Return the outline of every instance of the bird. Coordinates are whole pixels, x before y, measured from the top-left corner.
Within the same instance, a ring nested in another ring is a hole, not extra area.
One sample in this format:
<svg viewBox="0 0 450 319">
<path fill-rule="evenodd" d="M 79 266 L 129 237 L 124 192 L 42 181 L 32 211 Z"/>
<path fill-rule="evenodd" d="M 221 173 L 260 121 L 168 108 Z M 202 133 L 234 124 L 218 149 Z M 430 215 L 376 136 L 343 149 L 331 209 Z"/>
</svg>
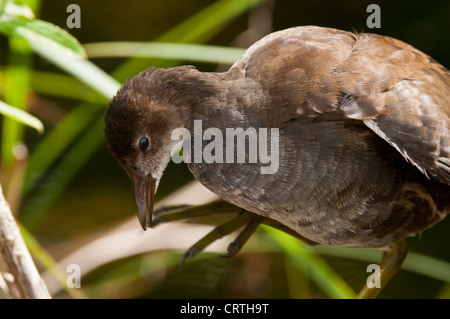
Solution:
<svg viewBox="0 0 450 319">
<path fill-rule="evenodd" d="M 228 256 L 234 255 L 262 222 L 285 231 L 308 243 L 344 247 L 377 248 L 383 250 L 381 264 L 384 283 L 389 280 L 400 266 L 407 253 L 405 238 L 417 235 L 443 219 L 450 210 L 450 72 L 431 57 L 405 42 L 378 34 L 349 32 L 327 27 L 299 26 L 271 33 L 249 47 L 240 59 L 225 72 L 202 72 L 189 65 L 162 69 L 150 68 L 127 80 L 111 100 L 105 114 L 105 135 L 108 148 L 132 180 L 139 222 L 144 230 L 165 221 L 216 212 L 235 212 L 239 215 L 230 222 L 217 228 L 188 251 L 184 257 L 190 259 L 212 241 L 241 227 L 245 227 L 228 249 Z M 196 213 L 193 207 L 181 206 L 166 210 L 154 210 L 154 196 L 164 171 L 177 149 L 192 156 L 186 165 L 198 181 L 221 198 L 222 202 L 200 207 Z M 247 133 L 241 141 L 246 152 L 241 161 L 237 160 L 239 151 L 237 143 L 230 150 L 218 134 L 238 129 Z M 201 139 L 200 147 L 194 146 L 193 156 L 184 135 L 182 148 L 172 132 L 186 132 Z M 265 149 L 276 153 L 275 170 L 263 173 L 268 168 L 267 157 L 252 158 L 251 154 Z M 260 133 L 262 128 L 278 133 L 264 139 L 254 139 L 251 133 Z M 380 292 L 364 287 L 358 296 L 362 298 L 373 298 Z M 195 156 L 195 152 L 203 148 L 214 160 Z M 221 144 L 232 160 L 225 162 Z M 249 145 L 256 141 L 266 141 L 268 145 Z M 200 135 L 196 127 L 200 122 L 202 129 Z"/>
</svg>

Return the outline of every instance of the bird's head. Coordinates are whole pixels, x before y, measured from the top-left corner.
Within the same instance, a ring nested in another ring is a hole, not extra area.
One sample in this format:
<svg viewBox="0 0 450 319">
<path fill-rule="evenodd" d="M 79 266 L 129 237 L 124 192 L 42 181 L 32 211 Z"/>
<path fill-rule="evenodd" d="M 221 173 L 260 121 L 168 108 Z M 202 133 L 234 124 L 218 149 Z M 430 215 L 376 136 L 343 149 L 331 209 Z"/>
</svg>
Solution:
<svg viewBox="0 0 450 319">
<path fill-rule="evenodd" d="M 177 73 L 184 73 L 181 67 L 171 69 L 149 69 L 130 79 L 121 87 L 115 96 L 110 102 L 105 115 L 105 134 L 108 147 L 132 180 L 135 196 L 138 219 L 144 231 L 150 224 L 153 212 L 154 196 L 163 172 L 171 158 L 171 150 L 176 142 L 171 139 L 171 134 L 174 129 L 184 126 L 183 120 L 186 116 L 186 110 L 181 105 L 183 99 L 177 99 L 177 87 L 172 83 L 177 77 Z"/>
</svg>

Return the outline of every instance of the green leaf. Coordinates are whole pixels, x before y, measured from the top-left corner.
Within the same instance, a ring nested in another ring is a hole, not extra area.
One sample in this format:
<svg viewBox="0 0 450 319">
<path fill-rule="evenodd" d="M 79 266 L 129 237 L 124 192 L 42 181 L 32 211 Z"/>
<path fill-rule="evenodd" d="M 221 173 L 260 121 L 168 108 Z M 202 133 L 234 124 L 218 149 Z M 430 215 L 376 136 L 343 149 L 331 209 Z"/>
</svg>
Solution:
<svg viewBox="0 0 450 319">
<path fill-rule="evenodd" d="M 13 2 L 14 1 L 4 0 L 0 0 L 0 16 L 5 13 L 5 16 L 16 17 L 23 17 L 28 19 L 32 19 L 36 17 L 35 16 L 33 12 L 29 6 L 26 3 L 17 1 Z"/>
<path fill-rule="evenodd" d="M 233 64 L 242 56 L 245 51 L 244 49 L 207 45 L 170 43 L 143 42 L 103 42 L 97 43 L 84 44 L 84 48 L 90 58 L 119 57 L 147 57 L 179 60 L 183 60 L 214 63 L 222 63 Z"/>
<path fill-rule="evenodd" d="M 264 225 L 261 227 L 270 234 L 272 238 L 287 254 L 297 267 L 307 274 L 310 274 L 312 280 L 325 292 L 332 298 L 347 299 L 355 298 L 355 293 L 341 277 L 319 256 L 315 253 L 313 248 L 307 245 L 295 238 L 283 232 Z"/>
<path fill-rule="evenodd" d="M 105 72 L 89 61 L 83 58 L 76 56 L 67 55 L 60 51 L 54 50 L 40 43 L 32 44 L 32 49 L 38 54 L 59 67 L 75 77 L 103 95 L 108 100 L 114 95 L 121 85 Z"/>
<path fill-rule="evenodd" d="M 159 42 L 196 43 L 203 43 L 209 40 L 221 30 L 233 19 L 244 13 L 253 6 L 263 1 L 261 0 L 221 0 L 215 2 L 209 6 L 177 25 L 154 41 Z M 158 62 L 153 59 L 142 59 L 134 58 L 128 60 L 121 65 L 114 71 L 113 76 L 120 81 L 123 81 L 132 75 L 136 74 L 152 65 L 157 65 Z"/>
<path fill-rule="evenodd" d="M 4 19 L 0 20 L 0 31 L 9 37 L 17 37 L 27 40 L 32 47 L 37 46 L 60 52 L 66 55 L 84 57 L 86 56 L 84 50 L 77 40 L 67 32 L 59 27 L 47 22 L 39 20 L 28 20 L 16 18 L 12 18 L 10 19 Z"/>
<path fill-rule="evenodd" d="M 5 79 L 4 102 L 18 109 L 25 110 L 27 101 L 28 94 L 29 76 L 32 63 L 32 55 L 27 41 L 19 38 L 9 38 L 9 49 L 8 64 L 5 70 Z M 14 156 L 13 149 L 23 138 L 24 129 L 20 123 L 7 117 L 3 119 L 2 135 L 1 142 L 1 161 L 3 166 L 8 170 L 14 161 Z"/>
<path fill-rule="evenodd" d="M 21 123 L 36 129 L 39 133 L 42 133 L 44 129 L 42 122 L 37 118 L 30 114 L 20 109 L 14 107 L 7 104 L 2 101 L 0 101 L 0 113 Z"/>
<path fill-rule="evenodd" d="M 6 7 L 10 1 L 11 0 L 0 0 L 0 17 L 2 16 L 4 12 Z"/>
</svg>

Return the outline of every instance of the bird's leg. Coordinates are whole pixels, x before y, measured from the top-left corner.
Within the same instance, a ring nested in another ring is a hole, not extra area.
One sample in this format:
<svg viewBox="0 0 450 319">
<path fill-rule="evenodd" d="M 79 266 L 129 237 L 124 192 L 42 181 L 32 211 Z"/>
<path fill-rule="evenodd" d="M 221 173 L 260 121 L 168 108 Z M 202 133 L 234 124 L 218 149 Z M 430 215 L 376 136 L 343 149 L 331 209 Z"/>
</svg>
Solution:
<svg viewBox="0 0 450 319">
<path fill-rule="evenodd" d="M 389 245 L 387 249 L 383 253 L 382 258 L 380 264 L 380 288 L 372 287 L 374 288 L 369 288 L 367 284 L 363 287 L 356 297 L 358 299 L 372 299 L 376 297 L 380 292 L 387 284 L 400 267 L 407 255 L 409 251 L 405 240 Z"/>
<path fill-rule="evenodd" d="M 183 256 L 181 264 L 183 264 L 185 260 L 194 258 L 197 254 L 205 249 L 209 245 L 215 241 L 231 233 L 247 224 L 247 226 L 229 246 L 227 257 L 233 255 L 238 252 L 258 227 L 260 223 L 259 218 L 254 214 L 244 210 L 241 214 L 221 226 L 218 226 L 188 249 Z"/>
<path fill-rule="evenodd" d="M 152 221 L 149 227 L 152 227 L 162 223 L 173 221 L 186 219 L 190 218 L 206 216 L 214 214 L 227 213 L 239 213 L 243 209 L 224 201 L 216 201 L 211 203 L 203 205 L 197 206 L 182 205 L 178 206 L 166 207 L 162 207 L 154 211 Z"/>
<path fill-rule="evenodd" d="M 261 223 L 261 218 L 257 217 L 255 216 L 239 234 L 234 241 L 229 244 L 227 248 L 228 253 L 220 256 L 224 257 L 231 257 L 238 253 L 244 245 L 254 233 L 257 229 Z"/>
<path fill-rule="evenodd" d="M 263 218 L 253 213 L 248 212 L 239 207 L 223 201 L 217 201 L 206 205 L 194 206 L 183 205 L 170 207 L 165 207 L 155 210 L 153 220 L 149 226 L 152 227 L 165 222 L 180 220 L 196 217 L 208 216 L 208 215 L 224 213 L 240 213 L 237 217 L 222 225 L 217 227 L 187 250 L 183 257 L 182 263 L 187 259 L 191 259 L 213 242 L 222 237 L 231 233 L 247 224 L 247 225 L 232 243 L 230 243 L 227 249 L 228 253 L 221 256 L 230 257 L 236 254 L 245 244 L 261 223 Z"/>
<path fill-rule="evenodd" d="M 240 250 L 257 229 L 260 224 L 265 224 L 277 229 L 281 230 L 311 245 L 315 244 L 297 233 L 281 223 L 272 219 L 265 217 L 246 211 L 239 207 L 224 201 L 216 201 L 208 204 L 197 206 L 182 205 L 178 206 L 160 208 L 154 211 L 154 218 L 149 226 L 152 227 L 162 223 L 179 220 L 216 214 L 231 213 L 240 213 L 237 217 L 222 225 L 215 228 L 186 251 L 183 257 L 182 264 L 187 259 L 192 259 L 209 245 L 224 236 L 229 234 L 246 225 L 246 226 L 239 234 L 234 241 L 229 244 L 226 254 L 222 255 L 224 257 L 231 257 L 240 251 Z"/>
</svg>

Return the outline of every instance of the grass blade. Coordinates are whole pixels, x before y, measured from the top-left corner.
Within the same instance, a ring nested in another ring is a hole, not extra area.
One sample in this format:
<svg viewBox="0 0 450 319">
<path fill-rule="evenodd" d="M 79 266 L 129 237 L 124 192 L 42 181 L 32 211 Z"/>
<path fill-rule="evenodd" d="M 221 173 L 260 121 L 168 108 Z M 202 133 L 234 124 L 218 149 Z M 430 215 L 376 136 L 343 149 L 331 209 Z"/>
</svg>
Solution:
<svg viewBox="0 0 450 319">
<path fill-rule="evenodd" d="M 207 7 L 201 11 L 182 22 L 155 40 L 155 42 L 186 43 L 204 43 L 210 39 L 221 30 L 233 19 L 244 13 L 253 6 L 264 0 L 220 0 Z M 115 70 L 112 76 L 122 82 L 130 76 L 136 74 L 154 64 L 155 60 L 149 59 L 142 59 L 134 58 L 128 60 Z"/>
<path fill-rule="evenodd" d="M 30 88 L 38 93 L 52 96 L 61 97 L 84 101 L 99 104 L 106 104 L 110 99 L 94 90 L 86 84 L 75 78 L 67 75 L 54 73 L 50 72 L 32 71 L 30 75 Z"/>
<path fill-rule="evenodd" d="M 32 44 L 33 50 L 38 54 L 86 84 L 109 99 L 113 96 L 120 86 L 118 82 L 113 79 L 106 73 L 94 64 L 83 58 L 65 54 L 65 53 L 55 50 L 40 43 Z"/>
<path fill-rule="evenodd" d="M 90 58 L 119 57 L 163 58 L 161 59 L 184 60 L 201 62 L 234 64 L 242 55 L 246 51 L 243 49 L 209 45 L 187 44 L 149 42 L 148 42 L 103 42 L 99 43 L 92 43 L 83 45 Z"/>
<path fill-rule="evenodd" d="M 37 148 L 33 152 L 27 165 L 27 173 L 24 178 L 23 185 L 23 192 L 27 194 L 60 154 L 64 152 L 67 147 L 67 141 L 74 141 L 88 126 L 94 116 L 99 114 L 99 110 L 103 109 L 103 107 L 85 103 L 72 110 L 69 114 L 65 116 L 56 129 L 47 134 L 45 139 L 42 140 Z M 28 224 L 25 225 L 29 228 Z"/>
<path fill-rule="evenodd" d="M 30 70 L 29 88 L 37 93 L 52 96 L 72 99 L 99 104 L 106 104 L 109 100 L 109 99 L 95 91 L 87 85 L 74 77 L 68 75 L 50 72 Z M 0 95 L 3 95 L 5 91 L 5 87 L 4 83 L 6 78 L 6 73 L 0 69 Z"/>
<path fill-rule="evenodd" d="M 37 226 L 42 219 L 42 214 L 48 209 L 50 205 L 64 190 L 68 184 L 103 142 L 103 121 L 96 121 L 94 125 L 88 128 L 85 134 L 79 139 L 76 142 L 71 149 L 61 160 L 59 164 L 52 172 L 52 176 L 43 183 L 36 193 L 32 194 L 33 201 L 27 203 L 26 211 L 31 212 L 32 210 L 33 214 L 23 214 L 22 221 L 24 225 L 28 225 Z"/>
<path fill-rule="evenodd" d="M 303 243 L 297 239 L 285 233 L 267 226 L 262 226 L 288 255 L 295 264 L 304 272 L 310 274 L 311 278 L 317 285 L 319 287 L 332 298 L 347 299 L 355 298 L 355 293 L 339 275 L 335 273 L 335 271 L 329 267 L 327 263 L 314 252 L 313 248 Z"/>
<path fill-rule="evenodd" d="M 22 110 L 25 109 L 27 99 L 29 78 L 29 71 L 32 61 L 29 45 L 23 39 L 11 38 L 9 41 L 10 48 L 9 63 L 6 69 L 5 94 L 5 103 Z M 18 142 L 22 139 L 23 131 L 22 125 L 15 120 L 8 118 L 4 118 L 3 123 L 2 137 L 1 154 L 1 162 L 4 167 L 9 168 L 12 164 L 14 160 L 13 149 Z"/>
<path fill-rule="evenodd" d="M 14 107 L 7 104 L 2 101 L 0 101 L 0 113 L 23 124 L 24 124 L 36 129 L 39 133 L 42 133 L 44 129 L 42 122 L 37 118 L 30 114 L 20 109 Z"/>
<path fill-rule="evenodd" d="M 450 263 L 443 260 L 413 252 L 409 252 L 401 267 L 401 269 L 423 275 L 427 277 L 450 283 Z M 379 263 L 382 256 L 382 250 L 378 249 L 351 248 L 347 248 L 324 246 L 319 245 L 312 248 L 319 253 L 324 255 L 336 257 L 347 258 L 373 263 Z"/>
</svg>

